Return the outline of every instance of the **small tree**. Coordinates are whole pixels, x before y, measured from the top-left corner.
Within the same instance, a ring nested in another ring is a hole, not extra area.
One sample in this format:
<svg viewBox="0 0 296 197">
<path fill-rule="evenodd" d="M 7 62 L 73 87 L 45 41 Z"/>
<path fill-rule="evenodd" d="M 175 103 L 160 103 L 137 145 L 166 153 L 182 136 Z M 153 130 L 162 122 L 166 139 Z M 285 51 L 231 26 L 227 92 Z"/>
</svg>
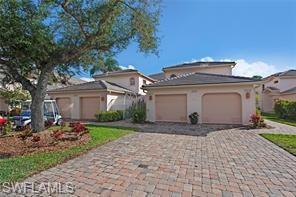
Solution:
<svg viewBox="0 0 296 197">
<path fill-rule="evenodd" d="M 46 93 L 47 85 L 50 79 L 52 73 L 57 73 L 62 75 L 71 74 L 75 71 L 83 69 L 91 70 L 93 74 L 96 70 L 105 69 L 112 64 L 112 57 L 126 48 L 130 42 L 137 42 L 140 52 L 149 53 L 157 53 L 158 39 L 156 35 L 160 10 L 160 5 L 159 0 L 47 0 L 40 1 L 38 0 L 0 0 L 0 72 L 6 76 L 4 81 L 16 82 L 20 83 L 24 89 L 28 90 L 32 98 L 32 127 L 34 131 L 39 131 L 44 129 L 43 117 L 43 104 Z"/>
<path fill-rule="evenodd" d="M 30 95 L 29 92 L 16 87 L 12 90 L 6 89 L 0 89 L 0 96 L 4 97 L 7 104 L 12 107 L 16 107 L 19 103 L 20 101 L 24 101 L 30 99 Z"/>
</svg>

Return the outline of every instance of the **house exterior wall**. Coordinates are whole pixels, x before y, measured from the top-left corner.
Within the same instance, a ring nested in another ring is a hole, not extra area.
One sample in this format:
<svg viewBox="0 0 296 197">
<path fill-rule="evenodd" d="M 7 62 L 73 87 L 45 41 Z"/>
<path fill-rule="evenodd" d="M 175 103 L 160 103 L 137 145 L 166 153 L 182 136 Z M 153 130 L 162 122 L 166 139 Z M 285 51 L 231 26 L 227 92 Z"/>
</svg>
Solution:
<svg viewBox="0 0 296 197">
<path fill-rule="evenodd" d="M 143 80 L 146 80 L 147 84 L 153 83 L 152 82 L 152 81 L 148 79 L 141 76 L 140 74 L 136 73 L 131 73 L 131 74 L 113 75 L 108 76 L 100 77 L 95 78 L 95 80 L 104 80 L 106 81 L 115 83 L 124 87 L 135 92 L 136 93 L 143 95 L 145 94 L 141 88 L 143 84 Z M 135 80 L 135 84 L 134 85 L 130 85 L 130 78 L 132 78 L 132 76 Z"/>
<path fill-rule="evenodd" d="M 262 106 L 261 110 L 264 112 L 272 112 L 273 110 L 274 105 L 274 101 L 275 97 L 274 96 L 269 94 L 263 93 L 261 96 L 263 103 L 262 101 Z"/>
<path fill-rule="evenodd" d="M 202 124 L 202 96 L 207 93 L 237 93 L 241 95 L 242 103 L 242 124 L 246 125 L 249 124 L 250 116 L 256 112 L 255 97 L 255 91 L 252 85 L 231 85 L 227 86 L 210 86 L 190 87 L 168 88 L 164 88 L 152 89 L 148 90 L 146 97 L 147 105 L 147 120 L 150 121 L 155 122 L 155 95 L 168 94 L 187 94 L 187 116 L 192 113 L 196 112 L 200 115 L 199 119 Z M 250 93 L 250 98 L 246 98 L 246 93 Z M 220 103 L 223 105 L 223 102 Z"/>
<path fill-rule="evenodd" d="M 100 97 L 100 98 L 104 97 L 104 100 L 100 99 L 100 110 L 102 111 L 106 111 L 107 109 L 107 92 L 90 91 L 88 92 L 78 92 L 66 93 L 68 92 L 62 93 L 50 93 L 49 95 L 52 99 L 63 98 L 70 98 L 70 101 L 71 119 L 81 119 L 81 111 L 80 102 L 82 97 Z"/>
<path fill-rule="evenodd" d="M 258 88 L 259 100 L 259 106 L 262 110 L 264 112 L 273 112 L 274 102 L 275 99 L 281 99 L 292 100 L 296 101 L 296 99 L 295 94 L 279 94 L 279 96 L 274 96 L 269 94 L 263 93 L 262 94 L 263 89 L 261 84 L 260 88 Z M 280 90 L 278 91 L 281 92 L 282 92 L 292 88 L 296 86 L 296 77 L 274 77 L 272 78 L 271 78 L 267 81 L 263 83 L 265 87 L 265 88 L 270 87 L 274 87 Z M 278 83 L 275 83 L 275 81 L 278 81 Z"/>
<path fill-rule="evenodd" d="M 292 94 L 288 94 L 282 95 L 281 94 L 279 98 L 283 100 L 291 100 L 296 101 L 296 93 Z"/>
<path fill-rule="evenodd" d="M 273 87 L 277 88 L 282 92 L 291 88 L 295 87 L 296 85 L 296 77 L 275 77 L 271 79 L 264 83 L 265 85 L 265 87 Z M 278 83 L 275 83 L 275 81 L 278 81 Z"/>
<path fill-rule="evenodd" d="M 131 95 L 118 94 L 114 93 L 110 93 L 108 94 L 107 95 L 107 111 L 124 110 L 128 108 L 132 103 L 135 99 L 135 97 Z"/>
<path fill-rule="evenodd" d="M 170 69 L 164 70 L 165 76 L 165 78 L 169 78 L 172 74 L 178 75 L 177 76 L 185 74 L 199 72 L 204 73 L 219 74 L 228 75 L 232 75 L 232 69 L 230 65 L 225 65 L 227 66 L 203 66 L 197 67 L 199 66 L 185 68 L 175 69 Z"/>
</svg>

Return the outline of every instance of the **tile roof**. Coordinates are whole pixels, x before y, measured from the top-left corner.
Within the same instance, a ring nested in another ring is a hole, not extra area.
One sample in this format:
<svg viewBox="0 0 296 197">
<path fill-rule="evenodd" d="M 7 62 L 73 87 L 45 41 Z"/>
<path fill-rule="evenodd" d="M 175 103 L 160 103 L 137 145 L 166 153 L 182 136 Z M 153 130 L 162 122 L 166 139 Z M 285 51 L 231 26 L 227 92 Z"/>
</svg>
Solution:
<svg viewBox="0 0 296 197">
<path fill-rule="evenodd" d="M 254 82 L 261 81 L 252 78 L 235 76 L 229 75 L 212 74 L 206 73 L 189 73 L 191 74 L 187 74 L 180 76 L 159 81 L 160 82 L 153 83 L 142 87 L 145 88 L 153 87 L 172 86 L 193 85 L 199 85 L 214 84 L 235 83 L 250 82 Z"/>
<path fill-rule="evenodd" d="M 295 76 L 296 78 L 296 70 L 295 69 L 291 69 L 286 71 L 276 73 L 269 76 L 264 79 L 267 79 L 271 77 L 275 77 L 288 76 Z"/>
<path fill-rule="evenodd" d="M 155 81 L 155 80 L 151 78 L 148 76 L 147 76 L 135 69 L 123 69 L 125 70 L 121 70 L 109 72 L 105 73 L 99 74 L 94 75 L 93 78 L 107 77 L 109 76 L 128 73 L 136 73 L 140 75 L 145 78 L 149 79 L 151 81 Z"/>
<path fill-rule="evenodd" d="M 165 75 L 162 71 L 161 73 L 157 73 L 149 75 L 147 76 L 158 81 L 161 80 L 165 79 Z"/>
<path fill-rule="evenodd" d="M 76 77 L 72 77 L 67 81 L 68 82 L 64 84 L 60 82 L 56 83 L 48 84 L 47 88 L 48 92 L 50 90 L 52 90 L 65 87 L 73 85 L 82 84 L 80 83 L 84 83 L 87 82 L 83 80 Z"/>
<path fill-rule="evenodd" d="M 291 94 L 296 93 L 296 86 L 292 88 L 285 91 L 281 92 L 281 94 Z"/>
<path fill-rule="evenodd" d="M 201 66 L 205 65 L 212 66 L 217 66 L 221 65 L 230 64 L 235 65 L 236 63 L 232 61 L 225 62 L 219 61 L 206 62 L 204 61 L 196 61 L 198 62 L 186 63 L 180 64 L 167 67 L 164 67 L 163 70 L 175 68 L 181 68 L 186 67 Z"/>
<path fill-rule="evenodd" d="M 138 72 L 138 70 L 134 69 L 123 69 L 125 70 L 120 70 L 116 71 L 108 72 L 100 74 L 97 74 L 93 76 L 94 78 L 99 77 L 104 77 L 109 75 L 118 74 L 125 73 L 134 72 Z"/>
<path fill-rule="evenodd" d="M 119 85 L 115 83 L 110 82 L 103 80 L 99 80 L 97 81 L 87 82 L 85 83 L 69 86 L 52 90 L 48 91 L 49 93 L 54 92 L 75 91 L 94 90 L 111 90 L 123 92 L 132 92 L 132 91 Z"/>
</svg>

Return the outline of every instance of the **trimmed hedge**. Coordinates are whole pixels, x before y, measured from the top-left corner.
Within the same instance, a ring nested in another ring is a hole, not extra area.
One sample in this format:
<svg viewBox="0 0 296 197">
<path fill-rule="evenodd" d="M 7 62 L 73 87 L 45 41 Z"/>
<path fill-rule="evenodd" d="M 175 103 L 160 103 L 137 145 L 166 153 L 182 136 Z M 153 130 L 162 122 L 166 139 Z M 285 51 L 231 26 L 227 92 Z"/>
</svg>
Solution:
<svg viewBox="0 0 296 197">
<path fill-rule="evenodd" d="M 275 103 L 274 110 L 277 116 L 279 116 L 281 118 L 296 119 L 296 101 L 282 100 L 277 100 Z"/>
<path fill-rule="evenodd" d="M 118 121 L 123 119 L 123 111 L 118 110 L 116 111 L 106 111 L 97 113 L 95 116 L 98 122 L 107 122 Z"/>
</svg>

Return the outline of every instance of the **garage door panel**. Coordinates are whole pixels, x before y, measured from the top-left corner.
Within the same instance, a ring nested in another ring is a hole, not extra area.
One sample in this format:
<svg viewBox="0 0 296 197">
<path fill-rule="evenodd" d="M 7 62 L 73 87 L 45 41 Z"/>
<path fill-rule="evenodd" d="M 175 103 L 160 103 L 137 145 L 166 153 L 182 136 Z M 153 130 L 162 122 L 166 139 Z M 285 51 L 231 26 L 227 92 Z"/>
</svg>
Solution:
<svg viewBox="0 0 296 197">
<path fill-rule="evenodd" d="M 203 96 L 202 101 L 202 122 L 205 123 L 231 124 L 241 124 L 242 122 L 242 116 L 241 97 L 239 94 L 235 93 L 208 93 Z"/>
<path fill-rule="evenodd" d="M 100 97 L 82 97 L 81 99 L 80 97 L 81 113 L 81 119 L 95 119 L 95 115 L 100 109 Z"/>
<path fill-rule="evenodd" d="M 186 122 L 187 120 L 187 96 L 184 94 L 173 94 L 171 95 L 156 95 L 155 100 L 156 120 L 157 121 L 162 121 L 181 122 Z"/>
<path fill-rule="evenodd" d="M 72 107 L 70 98 L 56 98 L 56 101 L 59 108 L 59 110 L 63 118 L 67 119 L 71 118 L 71 109 Z"/>
</svg>

